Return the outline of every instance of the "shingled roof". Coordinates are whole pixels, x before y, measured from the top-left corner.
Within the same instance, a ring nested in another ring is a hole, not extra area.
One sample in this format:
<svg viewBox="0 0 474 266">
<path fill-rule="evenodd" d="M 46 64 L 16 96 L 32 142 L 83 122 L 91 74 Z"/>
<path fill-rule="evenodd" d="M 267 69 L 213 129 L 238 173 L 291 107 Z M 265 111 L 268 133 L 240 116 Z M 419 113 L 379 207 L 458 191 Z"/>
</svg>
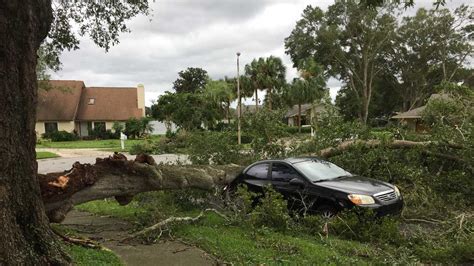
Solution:
<svg viewBox="0 0 474 266">
<path fill-rule="evenodd" d="M 45 89 L 38 89 L 37 119 L 39 121 L 71 121 L 75 119 L 81 96 L 81 92 L 85 86 L 83 81 L 67 80 L 50 80 Z"/>
<path fill-rule="evenodd" d="M 420 107 L 412 109 L 408 111 L 399 113 L 397 115 L 390 117 L 393 119 L 418 119 L 422 117 L 422 114 L 426 107 L 426 105 Z M 446 94 L 433 94 L 429 97 L 428 102 L 429 102 L 433 100 L 450 100 L 451 98 Z"/>
<path fill-rule="evenodd" d="M 84 81 L 64 80 L 51 80 L 46 83 L 46 90 L 40 89 L 38 93 L 37 121 L 123 121 L 133 117 L 138 118 L 143 117 L 143 110 L 138 107 L 138 101 L 137 88 L 133 87 L 85 87 Z"/>
<path fill-rule="evenodd" d="M 107 121 L 126 120 L 132 117 L 137 118 L 141 118 L 143 110 L 138 109 L 137 88 L 131 87 L 88 87 L 82 92 L 81 102 L 78 111 L 76 120 L 82 121 L 93 120 L 103 120 Z M 89 103 L 92 98 L 93 104 Z"/>
</svg>

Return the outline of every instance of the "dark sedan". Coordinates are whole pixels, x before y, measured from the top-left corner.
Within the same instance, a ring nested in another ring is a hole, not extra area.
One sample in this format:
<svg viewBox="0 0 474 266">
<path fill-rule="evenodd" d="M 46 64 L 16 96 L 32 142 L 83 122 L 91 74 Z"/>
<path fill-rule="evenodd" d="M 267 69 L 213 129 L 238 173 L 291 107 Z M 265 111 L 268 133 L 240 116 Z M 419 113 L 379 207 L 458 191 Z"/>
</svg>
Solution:
<svg viewBox="0 0 474 266">
<path fill-rule="evenodd" d="M 373 209 L 379 215 L 396 214 L 401 212 L 403 205 L 402 195 L 396 186 L 385 182 L 352 174 L 332 163 L 314 157 L 306 157 L 302 158 L 291 158 L 279 160 L 271 160 L 259 161 L 245 168 L 242 172 L 225 190 L 233 190 L 240 184 L 245 184 L 249 190 L 256 192 L 262 192 L 265 186 L 271 186 L 288 200 L 290 209 L 304 210 L 311 213 L 319 213 L 324 216 L 332 216 L 343 209 L 349 209 L 356 206 Z"/>
</svg>

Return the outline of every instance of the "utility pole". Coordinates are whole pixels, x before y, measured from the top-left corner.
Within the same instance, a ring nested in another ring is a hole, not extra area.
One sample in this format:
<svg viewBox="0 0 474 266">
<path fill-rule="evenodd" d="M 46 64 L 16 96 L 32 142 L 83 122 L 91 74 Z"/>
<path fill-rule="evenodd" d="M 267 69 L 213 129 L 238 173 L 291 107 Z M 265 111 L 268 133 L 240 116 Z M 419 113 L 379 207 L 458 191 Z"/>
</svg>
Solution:
<svg viewBox="0 0 474 266">
<path fill-rule="evenodd" d="M 237 115 L 238 117 L 238 139 L 238 143 L 240 146 L 241 142 L 241 104 L 240 85 L 239 64 L 239 56 L 242 54 L 239 52 L 237 52 L 237 87 L 238 109 Z"/>
</svg>

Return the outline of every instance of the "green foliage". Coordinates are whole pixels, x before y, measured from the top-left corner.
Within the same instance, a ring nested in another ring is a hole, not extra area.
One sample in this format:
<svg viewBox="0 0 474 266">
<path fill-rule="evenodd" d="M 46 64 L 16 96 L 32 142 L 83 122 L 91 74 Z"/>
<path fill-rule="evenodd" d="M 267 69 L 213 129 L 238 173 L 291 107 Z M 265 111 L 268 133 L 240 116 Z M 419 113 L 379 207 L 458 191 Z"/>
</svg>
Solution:
<svg viewBox="0 0 474 266">
<path fill-rule="evenodd" d="M 86 266 L 91 265 L 105 265 L 103 266 L 110 265 L 119 266 L 124 265 L 116 255 L 112 252 L 108 250 L 102 249 L 93 249 L 80 246 L 76 245 L 65 244 L 63 245 L 64 249 L 71 257 L 74 264 L 79 266 L 82 265 Z"/>
<path fill-rule="evenodd" d="M 76 135 L 78 134 L 68 132 L 63 130 L 59 131 L 55 131 L 50 133 L 46 133 L 42 134 L 42 138 L 49 139 L 54 142 L 65 141 L 74 141 L 79 139 L 80 138 Z"/>
<path fill-rule="evenodd" d="M 378 72 L 385 68 L 384 57 L 392 48 L 395 37 L 396 19 L 391 13 L 392 9 L 388 6 L 381 10 L 361 9 L 356 2 L 348 1 L 338 1 L 325 12 L 317 7 L 308 6 L 303 12 L 302 18 L 297 23 L 290 36 L 285 39 L 286 52 L 290 55 L 296 67 L 301 61 L 314 58 L 323 68 L 326 75 L 339 78 L 357 94 L 357 100 L 361 103 L 358 111 L 358 116 L 363 124 L 367 122 L 367 109 L 370 104 L 373 82 Z M 360 73 L 365 73 L 365 77 L 361 77 Z"/>
<path fill-rule="evenodd" d="M 287 126 L 281 121 L 285 110 L 271 110 L 264 108 L 258 112 L 247 115 L 243 121 L 242 130 L 247 133 L 252 137 L 251 148 L 255 156 L 259 158 L 267 158 L 283 156 L 285 152 L 283 145 L 277 139 L 286 135 L 286 130 Z"/>
<path fill-rule="evenodd" d="M 285 231 L 289 229 L 290 219 L 291 219 L 288 213 L 287 204 L 282 195 L 274 190 L 270 187 L 266 187 L 264 191 L 264 195 L 259 200 L 259 204 L 250 212 L 249 216 L 249 221 L 252 226 L 257 228 L 260 227 L 269 227 L 276 230 L 281 231 Z"/>
<path fill-rule="evenodd" d="M 216 102 L 219 106 L 220 111 L 225 118 L 229 121 L 231 115 L 230 110 L 230 106 L 231 102 L 237 98 L 235 89 L 230 80 L 213 80 L 209 79 L 206 84 L 204 93 L 211 99 Z"/>
<path fill-rule="evenodd" d="M 130 31 L 127 24 L 132 18 L 140 14 L 149 15 L 149 4 L 147 0 L 129 1 L 120 0 L 112 2 L 102 1 L 55 1 L 53 5 L 53 22 L 47 38 L 43 43 L 39 55 L 43 64 L 42 69 L 48 68 L 54 71 L 59 70 L 60 66 L 59 58 L 62 51 L 67 50 L 75 50 L 79 48 L 80 37 L 87 36 L 98 46 L 108 51 L 110 47 L 119 43 L 119 34 Z"/>
<path fill-rule="evenodd" d="M 115 133 L 119 133 L 124 131 L 125 127 L 123 123 L 116 121 L 115 120 L 112 126 L 112 130 L 113 129 Z"/>
<path fill-rule="evenodd" d="M 203 92 L 207 82 L 209 78 L 206 70 L 204 70 L 201 68 L 196 68 L 190 67 L 185 70 L 178 72 L 178 78 L 173 84 L 173 89 L 178 93 L 194 93 Z"/>
<path fill-rule="evenodd" d="M 377 118 L 391 116 L 394 110 L 407 110 L 421 106 L 430 95 L 436 92 L 436 88 L 442 81 L 459 82 L 469 82 L 472 71 L 466 64 L 472 51 L 472 7 L 463 5 L 452 11 L 443 8 L 419 9 L 415 15 L 403 17 L 397 24 L 394 14 L 398 11 L 397 6 L 386 2 L 378 1 L 384 7 L 377 9 L 362 8 L 355 1 L 338 1 L 325 11 L 317 7 L 309 6 L 303 11 L 302 17 L 297 23 L 290 36 L 285 39 L 286 51 L 291 57 L 296 68 L 303 60 L 315 60 L 323 66 L 326 76 L 338 77 L 344 84 L 335 102 L 346 119 L 358 118 L 364 123 L 368 121 L 367 117 Z"/>
<path fill-rule="evenodd" d="M 239 163 L 241 160 L 241 151 L 236 141 L 235 133 L 229 132 L 194 132 L 189 136 L 188 143 L 189 160 L 194 164 L 220 164 Z"/>
<path fill-rule="evenodd" d="M 59 157 L 59 155 L 51 152 L 47 152 L 40 151 L 36 152 L 36 158 L 37 160 L 41 159 L 54 158 Z"/>
<path fill-rule="evenodd" d="M 90 131 L 89 132 L 89 137 L 95 139 L 107 140 L 108 139 L 119 139 L 120 135 L 118 132 L 112 132 L 110 129 L 106 130 L 103 129 L 99 127 L 96 127 Z"/>
<path fill-rule="evenodd" d="M 334 234 L 345 238 L 364 242 L 379 243 L 385 243 L 397 245 L 403 244 L 403 238 L 399 229 L 399 219 L 392 217 L 376 217 L 374 213 L 371 210 L 361 209 L 360 210 L 342 213 L 336 218 L 330 221 L 328 225 L 329 234 Z"/>
<path fill-rule="evenodd" d="M 143 142 L 131 144 L 130 153 L 134 155 L 142 153 L 151 154 L 180 153 L 181 149 L 186 148 L 187 142 L 187 137 L 179 134 L 171 135 L 169 137 L 163 137 L 157 140 L 145 139 Z"/>
<path fill-rule="evenodd" d="M 202 125 L 209 128 L 213 127 L 216 123 L 216 121 L 222 119 L 223 115 L 219 104 L 206 94 L 202 93 L 172 93 L 168 92 L 164 95 L 160 96 L 157 103 L 152 106 L 152 113 L 153 117 L 166 123 L 168 129 L 171 130 L 171 122 L 175 123 L 180 128 L 187 130 L 192 130 L 201 128 Z"/>
<path fill-rule="evenodd" d="M 280 58 L 274 56 L 270 56 L 266 58 L 261 57 L 257 59 L 253 59 L 253 61 L 245 66 L 245 78 L 243 79 L 243 83 L 245 90 L 250 91 L 254 91 L 257 97 L 258 90 L 263 90 L 267 91 L 266 101 L 267 101 L 269 109 L 272 109 L 272 92 L 281 90 L 281 88 L 285 86 L 286 82 L 285 80 L 286 70 Z M 256 97 L 256 101 L 258 100 Z"/>
<path fill-rule="evenodd" d="M 135 118 L 132 118 L 128 119 L 125 123 L 125 129 L 124 133 L 130 138 L 136 138 L 144 136 L 148 132 L 152 132 L 153 128 L 150 124 L 151 119 L 147 117 L 143 117 L 139 119 Z"/>
</svg>

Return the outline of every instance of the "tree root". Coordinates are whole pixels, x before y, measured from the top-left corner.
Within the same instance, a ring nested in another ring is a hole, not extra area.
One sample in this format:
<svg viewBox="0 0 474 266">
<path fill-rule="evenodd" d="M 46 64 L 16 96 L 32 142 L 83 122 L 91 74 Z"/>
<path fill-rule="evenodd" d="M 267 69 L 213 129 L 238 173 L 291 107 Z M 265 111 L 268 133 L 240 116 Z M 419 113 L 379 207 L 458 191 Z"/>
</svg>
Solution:
<svg viewBox="0 0 474 266">
<path fill-rule="evenodd" d="M 155 231 L 160 230 L 160 234 L 159 234 L 158 238 L 162 236 L 163 231 L 163 227 L 164 227 L 172 223 L 181 222 L 188 222 L 192 223 L 197 221 L 203 218 L 204 214 L 207 212 L 213 212 L 225 219 L 228 220 L 227 216 L 226 216 L 220 212 L 215 209 L 208 208 L 200 212 L 200 214 L 194 217 L 175 217 L 173 216 L 168 218 L 142 230 L 136 233 L 135 233 L 128 237 L 121 240 L 122 243 L 127 242 L 136 238 L 147 234 Z"/>
</svg>

